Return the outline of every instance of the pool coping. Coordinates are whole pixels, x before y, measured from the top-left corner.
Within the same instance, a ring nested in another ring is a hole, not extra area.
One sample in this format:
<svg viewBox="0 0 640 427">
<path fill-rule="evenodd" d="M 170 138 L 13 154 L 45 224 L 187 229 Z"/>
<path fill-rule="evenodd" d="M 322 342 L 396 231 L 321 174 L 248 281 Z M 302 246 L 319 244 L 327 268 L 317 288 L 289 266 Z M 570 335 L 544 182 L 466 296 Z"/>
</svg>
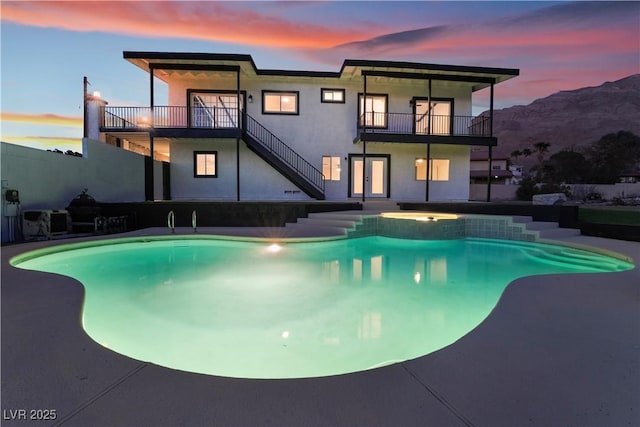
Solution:
<svg viewBox="0 0 640 427">
<path fill-rule="evenodd" d="M 29 250 L 70 241 L 38 242 L 2 247 L 2 393 L 3 425 L 153 426 L 170 425 L 453 425 L 640 425 L 640 298 L 640 243 L 582 236 L 559 239 L 545 239 L 540 242 L 594 248 L 605 253 L 615 252 L 636 260 L 636 268 L 624 272 L 572 275 L 551 275 L 520 278 L 509 285 L 492 313 L 482 324 L 452 345 L 427 356 L 374 370 L 331 377 L 288 380 L 250 380 L 208 376 L 177 371 L 123 357 L 93 342 L 80 327 L 80 315 L 84 291 L 81 284 L 70 278 L 15 268 L 8 264 L 10 257 Z M 18 420 L 20 411 L 56 409 L 56 420 Z M 154 230 L 134 232 L 136 238 Z M 73 241 L 97 240 L 93 237 Z M 114 239 L 114 235 L 99 238 Z"/>
</svg>

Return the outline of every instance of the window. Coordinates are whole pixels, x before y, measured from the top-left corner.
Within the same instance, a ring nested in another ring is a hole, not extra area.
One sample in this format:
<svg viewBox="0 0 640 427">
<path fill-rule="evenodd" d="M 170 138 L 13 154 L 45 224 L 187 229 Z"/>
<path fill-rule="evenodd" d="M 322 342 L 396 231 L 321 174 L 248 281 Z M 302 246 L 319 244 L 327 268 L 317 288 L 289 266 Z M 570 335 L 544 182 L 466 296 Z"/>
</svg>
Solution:
<svg viewBox="0 0 640 427">
<path fill-rule="evenodd" d="M 198 178 L 201 177 L 217 177 L 217 151 L 194 151 L 194 177 Z"/>
<path fill-rule="evenodd" d="M 340 181 L 341 166 L 340 165 L 340 157 L 322 156 L 322 172 L 326 181 Z"/>
<path fill-rule="evenodd" d="M 263 114 L 280 114 L 299 115 L 299 92 L 295 91 L 288 92 L 280 91 L 262 91 L 263 101 Z"/>
<path fill-rule="evenodd" d="M 359 120 L 359 126 L 363 127 L 363 124 L 369 127 L 387 128 L 387 104 L 388 95 L 384 94 L 368 94 L 366 98 L 366 109 L 365 106 L 365 102 L 363 94 L 359 94 L 358 114 Z M 363 120 L 365 113 L 366 115 L 366 121 Z"/>
<path fill-rule="evenodd" d="M 345 103 L 345 89 L 321 88 L 321 103 Z"/>
<path fill-rule="evenodd" d="M 430 181 L 449 181 L 449 165 L 450 161 L 447 159 L 431 159 L 429 171 L 430 173 Z M 416 179 L 418 181 L 424 181 L 426 178 L 427 163 L 425 158 L 419 158 L 415 160 Z"/>
</svg>

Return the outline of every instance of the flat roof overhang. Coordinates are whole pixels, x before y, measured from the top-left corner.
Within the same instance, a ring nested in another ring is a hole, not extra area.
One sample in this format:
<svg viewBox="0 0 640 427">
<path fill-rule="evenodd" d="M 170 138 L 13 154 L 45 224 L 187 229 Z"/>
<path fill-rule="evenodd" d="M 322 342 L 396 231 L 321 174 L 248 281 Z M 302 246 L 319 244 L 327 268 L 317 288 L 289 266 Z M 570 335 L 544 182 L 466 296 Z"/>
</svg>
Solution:
<svg viewBox="0 0 640 427">
<path fill-rule="evenodd" d="M 507 80 L 519 75 L 519 69 L 507 68 L 451 65 L 408 62 L 388 61 L 353 60 L 346 59 L 341 70 L 341 74 L 372 76 L 402 79 L 441 80 L 457 82 L 474 83 L 471 90 L 476 91 Z"/>
<path fill-rule="evenodd" d="M 251 55 L 239 54 L 164 52 L 123 51 L 123 58 L 147 72 L 154 70 L 154 75 L 166 82 L 169 78 L 169 70 L 187 72 L 191 71 L 208 72 L 240 72 L 246 76 L 259 76 L 351 79 L 360 78 L 365 75 L 394 79 L 417 79 L 472 83 L 472 90 L 476 91 L 507 80 L 519 75 L 519 69 L 504 68 L 450 65 L 395 61 L 380 61 L 345 59 L 339 72 L 263 69 L 257 68 Z"/>
</svg>

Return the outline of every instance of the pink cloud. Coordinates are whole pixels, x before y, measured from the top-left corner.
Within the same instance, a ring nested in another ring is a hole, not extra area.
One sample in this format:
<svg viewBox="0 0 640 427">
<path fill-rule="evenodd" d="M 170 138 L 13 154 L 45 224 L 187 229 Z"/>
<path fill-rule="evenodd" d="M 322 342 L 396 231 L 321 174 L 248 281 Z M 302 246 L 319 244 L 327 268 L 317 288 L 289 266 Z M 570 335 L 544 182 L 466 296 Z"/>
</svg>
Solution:
<svg viewBox="0 0 640 427">
<path fill-rule="evenodd" d="M 67 30 L 84 32 L 95 31 L 150 37 L 182 38 L 239 43 L 272 47 L 324 48 L 358 39 L 372 37 L 371 29 L 359 29 L 353 26 L 337 28 L 305 22 L 293 22 L 278 16 L 261 15 L 240 3 L 196 2 L 118 2 L 37 1 L 33 2 L 3 2 L 1 20 L 30 26 L 59 28 Z"/>
<path fill-rule="evenodd" d="M 0 112 L 0 120 L 12 122 L 27 123 L 38 125 L 47 125 L 64 126 L 79 127 L 83 125 L 83 118 L 79 116 L 65 116 L 47 113 L 43 114 L 22 113 L 8 112 L 2 111 L 4 112 Z"/>
</svg>

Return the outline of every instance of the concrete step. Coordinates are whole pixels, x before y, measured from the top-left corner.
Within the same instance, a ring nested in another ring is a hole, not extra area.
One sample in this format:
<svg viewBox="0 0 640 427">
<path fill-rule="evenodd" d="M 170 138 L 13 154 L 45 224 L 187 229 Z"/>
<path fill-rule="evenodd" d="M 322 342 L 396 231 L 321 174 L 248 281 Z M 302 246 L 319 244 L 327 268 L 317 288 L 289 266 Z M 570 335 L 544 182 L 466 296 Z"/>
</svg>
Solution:
<svg viewBox="0 0 640 427">
<path fill-rule="evenodd" d="M 313 226 L 321 226 L 336 227 L 348 229 L 354 229 L 359 221 L 343 219 L 340 218 L 336 219 L 331 217 L 327 218 L 323 217 L 314 217 L 312 218 L 300 218 L 297 220 L 297 224 L 303 224 Z"/>
<path fill-rule="evenodd" d="M 532 217 L 528 216 L 512 216 L 512 219 L 514 223 L 528 223 L 533 222 L 533 221 Z"/>
<path fill-rule="evenodd" d="M 287 237 L 329 237 L 331 236 L 342 237 L 347 235 L 347 229 L 343 227 L 328 226 L 324 225 L 314 224 L 287 223 L 285 227 Z"/>
<path fill-rule="evenodd" d="M 307 218 L 329 219 L 336 220 L 359 221 L 362 219 L 362 211 L 344 211 L 340 212 L 334 212 L 314 213 L 310 213 Z"/>
<path fill-rule="evenodd" d="M 556 222 L 547 222 L 537 221 L 534 221 L 526 223 L 526 228 L 531 231 L 542 230 L 556 229 L 560 225 Z"/>
<path fill-rule="evenodd" d="M 580 229 L 562 228 L 557 228 L 555 229 L 547 229 L 538 231 L 538 237 L 541 239 L 551 239 L 558 238 L 573 237 L 581 235 Z"/>
</svg>

